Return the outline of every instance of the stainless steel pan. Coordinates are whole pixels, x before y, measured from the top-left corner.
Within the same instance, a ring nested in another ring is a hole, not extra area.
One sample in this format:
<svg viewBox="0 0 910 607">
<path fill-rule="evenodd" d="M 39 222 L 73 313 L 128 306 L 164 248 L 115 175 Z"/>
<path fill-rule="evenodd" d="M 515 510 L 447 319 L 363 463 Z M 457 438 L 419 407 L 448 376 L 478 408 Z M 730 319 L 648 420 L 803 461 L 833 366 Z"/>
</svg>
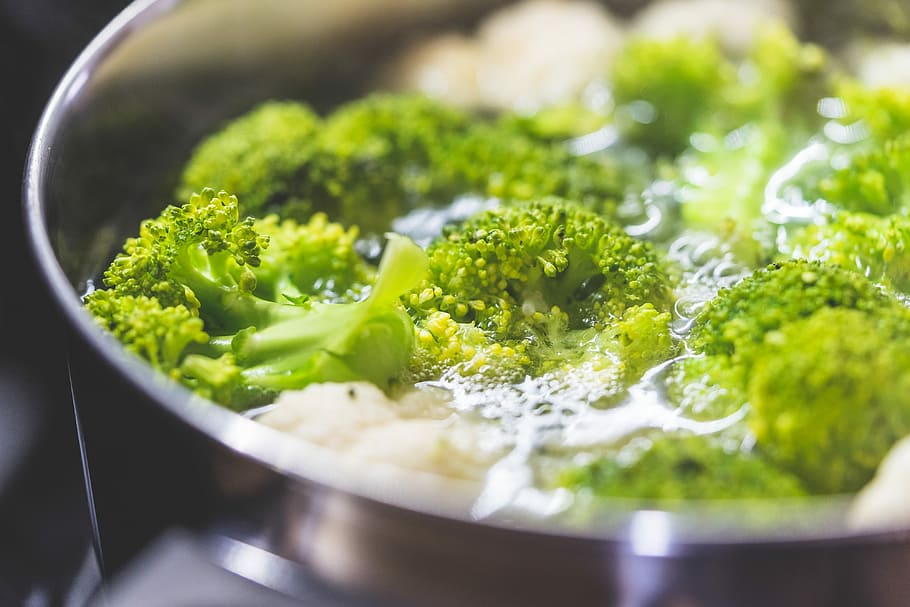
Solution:
<svg viewBox="0 0 910 607">
<path fill-rule="evenodd" d="M 150 538 L 175 525 L 199 530 L 209 553 L 222 566 L 312 604 L 721 606 L 910 605 L 910 532 L 904 529 L 872 534 L 852 534 L 828 515 L 841 505 L 823 500 L 794 516 L 779 511 L 780 525 L 744 526 L 734 505 L 724 515 L 626 511 L 620 504 L 610 524 L 588 532 L 512 519 L 472 521 L 458 492 L 445 493 L 429 478 L 391 479 L 290 440 L 235 413 L 197 401 L 184 389 L 158 377 L 98 329 L 81 307 L 79 297 L 138 221 L 168 201 L 180 167 L 192 145 L 226 119 L 269 97 L 301 98 L 322 109 L 367 91 L 378 62 L 412 33 L 460 23 L 468 25 L 496 4 L 482 1 L 414 0 L 390 3 L 379 0 L 141 0 L 133 4 L 93 41 L 65 76 L 48 105 L 35 136 L 24 181 L 29 235 L 44 277 L 67 320 L 72 384 L 101 551 L 108 574 L 115 572 Z"/>
</svg>

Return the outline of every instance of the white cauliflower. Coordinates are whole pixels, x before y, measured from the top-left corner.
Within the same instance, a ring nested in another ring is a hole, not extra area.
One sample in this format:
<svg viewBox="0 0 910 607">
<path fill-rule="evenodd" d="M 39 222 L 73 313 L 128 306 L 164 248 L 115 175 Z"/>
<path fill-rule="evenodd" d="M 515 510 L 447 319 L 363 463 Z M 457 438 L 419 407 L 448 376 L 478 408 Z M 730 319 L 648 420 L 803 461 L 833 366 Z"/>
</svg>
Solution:
<svg viewBox="0 0 910 607">
<path fill-rule="evenodd" d="M 312 384 L 301 391 L 287 391 L 281 394 L 273 409 L 256 419 L 262 423 L 278 430 L 292 434 L 313 444 L 321 445 L 364 461 L 378 462 L 452 478 L 478 481 L 500 453 L 483 443 L 473 425 L 454 416 L 433 393 L 421 391 L 410 392 L 398 400 L 392 400 L 376 386 L 366 382 Z"/>
<path fill-rule="evenodd" d="M 867 529 L 910 525 L 910 436 L 896 444 L 881 463 L 875 478 L 855 497 L 849 515 L 849 523 L 852 528 Z"/>
<path fill-rule="evenodd" d="M 778 22 L 786 25 L 795 32 L 798 24 L 790 3 L 785 0 L 662 0 L 649 5 L 636 16 L 631 30 L 643 36 L 660 38 L 680 35 L 716 37 L 727 52 L 735 56 L 742 56 L 752 47 L 759 25 Z"/>
</svg>

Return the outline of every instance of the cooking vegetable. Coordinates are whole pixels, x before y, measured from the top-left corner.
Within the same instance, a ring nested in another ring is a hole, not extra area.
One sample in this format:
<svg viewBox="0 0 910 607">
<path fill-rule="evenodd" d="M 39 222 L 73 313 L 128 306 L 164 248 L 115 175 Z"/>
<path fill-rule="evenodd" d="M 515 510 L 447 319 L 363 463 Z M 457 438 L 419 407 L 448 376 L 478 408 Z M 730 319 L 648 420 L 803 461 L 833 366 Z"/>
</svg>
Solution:
<svg viewBox="0 0 910 607">
<path fill-rule="evenodd" d="M 587 464 L 564 471 L 559 484 L 577 491 L 588 492 L 599 497 L 633 498 L 638 500 L 671 501 L 688 499 L 797 497 L 807 494 L 796 477 L 780 470 L 756 455 L 743 450 L 726 448 L 714 438 L 701 436 L 684 436 L 680 437 L 658 437 L 653 440 L 643 439 L 627 448 L 631 452 L 618 457 L 601 457 Z"/>
<path fill-rule="evenodd" d="M 857 272 L 878 282 L 889 285 L 904 292 L 910 292 L 910 219 L 903 215 L 894 215 L 883 217 L 862 213 L 839 212 L 830 220 L 821 224 L 812 224 L 796 232 L 789 244 L 796 256 L 820 260 Z"/>
<path fill-rule="evenodd" d="M 423 97 L 376 94 L 341 107 L 322 122 L 303 104 L 269 102 L 232 122 L 198 146 L 185 169 L 177 197 L 183 199 L 205 187 L 229 189 L 243 201 L 245 213 L 260 215 L 273 210 L 282 216 L 305 221 L 314 212 L 321 211 L 347 224 L 356 224 L 366 231 L 381 232 L 390 228 L 392 220 L 419 206 L 445 206 L 459 195 L 472 194 L 528 200 L 550 194 L 568 197 L 610 214 L 629 183 L 640 177 L 632 170 L 627 177 L 616 160 L 576 157 L 563 143 L 534 138 L 508 125 L 473 119 L 466 113 Z"/>
<path fill-rule="evenodd" d="M 399 297 L 423 279 L 427 267 L 424 251 L 403 237 L 392 234 L 367 297 L 361 301 L 331 304 L 309 296 L 314 283 L 307 278 L 307 270 L 337 270 L 338 259 L 323 256 L 324 268 L 295 266 L 300 274 L 289 274 L 284 264 L 308 253 L 314 231 L 321 229 L 326 240 L 345 232 L 317 218 L 302 229 L 288 223 L 276 244 L 284 250 L 267 254 L 270 238 L 257 230 L 253 218 L 239 218 L 237 197 L 204 189 L 183 206 L 166 208 L 159 217 L 142 223 L 139 237 L 130 239 L 104 275 L 109 290 L 88 294 L 86 304 L 101 322 L 142 355 L 155 354 L 155 363 L 201 394 L 239 409 L 270 398 L 274 391 L 301 387 L 320 381 L 366 380 L 386 386 L 406 365 L 414 345 L 413 324 L 399 304 Z M 148 345 L 150 328 L 162 346 Z M 274 220 L 264 220 L 272 232 L 282 229 Z M 257 289 L 277 297 L 269 299 L 256 295 Z M 259 277 L 270 277 L 273 284 L 260 284 Z M 292 294 L 281 289 L 288 284 Z M 355 266 L 350 272 L 364 272 Z M 198 320 L 205 322 L 205 334 Z"/>
<path fill-rule="evenodd" d="M 483 213 L 450 230 L 428 249 L 431 277 L 423 290 L 410 296 L 410 304 L 418 310 L 447 312 L 458 321 L 469 321 L 500 336 L 521 336 L 555 317 L 564 317 L 571 328 L 601 326 L 620 317 L 630 306 L 651 303 L 661 310 L 667 310 L 670 302 L 669 283 L 651 246 L 627 235 L 619 226 L 576 204 L 562 199 L 546 199 L 542 201 L 509 205 Z"/>
<path fill-rule="evenodd" d="M 696 319 L 691 344 L 704 356 L 682 362 L 677 397 L 684 407 L 700 406 L 715 415 L 726 415 L 747 402 L 752 406 L 746 420 L 756 439 L 756 450 L 784 469 L 798 476 L 806 487 L 817 493 L 853 491 L 870 478 L 875 466 L 893 442 L 910 431 L 910 405 L 905 376 L 910 353 L 906 340 L 910 333 L 910 309 L 860 275 L 829 265 L 798 260 L 768 267 L 718 295 Z M 883 428 L 869 433 L 868 428 Z"/>
<path fill-rule="evenodd" d="M 779 121 L 786 116 L 791 135 L 794 128 L 801 129 L 813 116 L 813 104 L 826 88 L 827 60 L 823 51 L 814 45 L 801 45 L 785 27 L 768 26 L 759 30 L 754 46 L 741 64 L 726 58 L 714 39 L 682 36 L 666 39 L 634 38 L 615 61 L 610 75 L 617 107 L 617 122 L 627 138 L 656 155 L 674 155 L 688 147 L 694 134 L 703 132 L 722 136 L 747 124 Z"/>
<path fill-rule="evenodd" d="M 847 308 L 823 308 L 804 319 L 789 323 L 765 336 L 762 355 L 755 360 L 748 387 L 749 402 L 753 405 L 748 424 L 755 434 L 758 448 L 777 464 L 799 476 L 814 493 L 855 492 L 872 478 L 878 464 L 895 442 L 910 432 L 910 341 L 910 314 L 875 314 Z"/>
</svg>

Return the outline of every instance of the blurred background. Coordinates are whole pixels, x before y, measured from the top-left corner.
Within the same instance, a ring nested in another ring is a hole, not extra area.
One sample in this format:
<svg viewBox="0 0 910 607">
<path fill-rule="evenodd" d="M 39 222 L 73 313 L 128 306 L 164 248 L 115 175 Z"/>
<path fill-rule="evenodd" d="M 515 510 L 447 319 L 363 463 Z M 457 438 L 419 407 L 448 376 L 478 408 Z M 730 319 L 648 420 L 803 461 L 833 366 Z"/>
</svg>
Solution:
<svg viewBox="0 0 910 607">
<path fill-rule="evenodd" d="M 54 605 L 82 605 L 99 574 L 91 554 L 91 529 L 87 510 L 72 405 L 66 381 L 65 338 L 58 317 L 32 263 L 22 228 L 21 179 L 30 137 L 53 88 L 75 56 L 102 27 L 127 4 L 126 0 L 0 0 L 0 63 L 4 91 L 0 96 L 0 147 L 0 199 L 4 208 L 0 225 L 0 249 L 6 270 L 0 294 L 0 509 L 0 605 L 38 607 Z"/>
</svg>

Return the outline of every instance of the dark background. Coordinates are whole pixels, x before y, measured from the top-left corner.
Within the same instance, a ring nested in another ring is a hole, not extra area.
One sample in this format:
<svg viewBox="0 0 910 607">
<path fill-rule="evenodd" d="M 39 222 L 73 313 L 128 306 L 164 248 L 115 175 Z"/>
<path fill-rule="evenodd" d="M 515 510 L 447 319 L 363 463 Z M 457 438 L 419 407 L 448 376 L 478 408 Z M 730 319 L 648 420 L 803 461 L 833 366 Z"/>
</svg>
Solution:
<svg viewBox="0 0 910 607">
<path fill-rule="evenodd" d="M 60 320 L 34 266 L 23 231 L 21 205 L 21 180 L 30 138 L 45 104 L 69 64 L 94 35 L 128 3 L 124 0 L 0 0 L 0 73 L 3 83 L 0 95 L 0 204 L 4 205 L 0 219 L 0 250 L 3 272 L 0 294 L 0 605 L 25 605 L 32 607 L 81 604 L 74 586 L 79 579 L 92 580 L 91 535 L 70 395 L 66 379 L 65 338 Z"/>
</svg>

